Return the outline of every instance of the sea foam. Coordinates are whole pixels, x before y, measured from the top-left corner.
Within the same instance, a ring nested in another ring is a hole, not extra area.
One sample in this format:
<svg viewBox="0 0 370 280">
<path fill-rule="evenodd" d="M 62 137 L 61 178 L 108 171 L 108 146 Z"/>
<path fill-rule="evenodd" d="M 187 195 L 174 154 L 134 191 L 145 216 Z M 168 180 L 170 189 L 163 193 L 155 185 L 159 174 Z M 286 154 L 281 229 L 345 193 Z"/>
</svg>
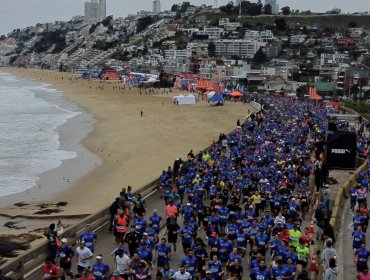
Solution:
<svg viewBox="0 0 370 280">
<path fill-rule="evenodd" d="M 64 160 L 73 158 L 77 156 L 76 151 L 64 151 L 60 149 L 59 135 L 56 128 L 63 124 L 69 119 L 81 113 L 62 106 L 65 101 L 61 93 L 45 84 L 33 82 L 19 78 L 10 74 L 0 73 L 0 189 L 0 196 L 21 192 L 31 187 L 35 186 L 39 175 L 48 170 L 58 167 Z"/>
</svg>

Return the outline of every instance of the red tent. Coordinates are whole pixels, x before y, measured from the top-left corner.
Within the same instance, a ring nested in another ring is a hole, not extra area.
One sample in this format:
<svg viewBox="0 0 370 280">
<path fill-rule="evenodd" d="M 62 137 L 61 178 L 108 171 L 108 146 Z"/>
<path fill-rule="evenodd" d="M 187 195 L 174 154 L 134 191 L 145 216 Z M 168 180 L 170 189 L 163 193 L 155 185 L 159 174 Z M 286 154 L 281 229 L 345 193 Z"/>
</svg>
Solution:
<svg viewBox="0 0 370 280">
<path fill-rule="evenodd" d="M 317 94 L 316 87 L 312 86 L 310 87 L 309 88 L 309 99 L 316 100 L 321 100 L 322 98 L 321 96 Z"/>
</svg>

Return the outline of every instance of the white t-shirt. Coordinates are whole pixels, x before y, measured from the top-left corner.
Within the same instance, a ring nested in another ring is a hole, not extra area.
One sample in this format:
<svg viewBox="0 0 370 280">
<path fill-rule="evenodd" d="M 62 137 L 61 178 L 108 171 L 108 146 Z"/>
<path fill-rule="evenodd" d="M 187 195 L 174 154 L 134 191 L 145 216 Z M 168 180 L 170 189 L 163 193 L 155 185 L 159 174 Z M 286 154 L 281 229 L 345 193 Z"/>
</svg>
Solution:
<svg viewBox="0 0 370 280">
<path fill-rule="evenodd" d="M 76 250 L 76 252 L 78 256 L 78 265 L 82 267 L 87 267 L 91 265 L 90 261 L 90 257 L 94 256 L 93 255 L 93 254 L 89 248 L 85 247 L 82 249 L 79 247 L 77 247 Z"/>
<path fill-rule="evenodd" d="M 172 277 L 172 279 L 177 280 L 190 280 L 192 278 L 189 272 L 185 272 L 183 275 L 180 271 L 177 271 L 177 273 L 176 271 Z"/>
<path fill-rule="evenodd" d="M 123 274 L 128 272 L 129 268 L 129 264 L 131 263 L 131 259 L 125 254 L 123 254 L 122 259 L 118 254 L 115 258 L 115 261 L 117 266 L 117 270 L 119 270 L 120 274 Z"/>
</svg>

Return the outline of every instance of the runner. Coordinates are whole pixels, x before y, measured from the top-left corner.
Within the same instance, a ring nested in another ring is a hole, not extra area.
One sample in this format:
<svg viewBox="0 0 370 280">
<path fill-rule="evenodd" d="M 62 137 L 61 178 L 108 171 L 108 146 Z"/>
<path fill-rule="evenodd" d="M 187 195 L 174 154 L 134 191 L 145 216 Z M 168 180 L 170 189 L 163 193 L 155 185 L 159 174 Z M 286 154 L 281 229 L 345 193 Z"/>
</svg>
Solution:
<svg viewBox="0 0 370 280">
<path fill-rule="evenodd" d="M 80 240 L 79 245 L 76 249 L 76 253 L 78 257 L 77 260 L 77 269 L 79 273 L 81 273 L 87 268 L 91 265 L 90 261 L 93 257 L 93 254 L 89 248 L 85 246 L 85 241 L 81 241 Z"/>
<path fill-rule="evenodd" d="M 57 257 L 59 257 L 60 261 L 61 275 L 61 279 L 64 280 L 66 275 L 71 277 L 72 278 L 73 277 L 73 273 L 71 271 L 72 259 L 74 255 L 74 252 L 71 246 L 68 245 L 68 242 L 66 238 L 62 238 L 61 241 L 61 245 L 58 249 L 58 252 Z"/>
</svg>

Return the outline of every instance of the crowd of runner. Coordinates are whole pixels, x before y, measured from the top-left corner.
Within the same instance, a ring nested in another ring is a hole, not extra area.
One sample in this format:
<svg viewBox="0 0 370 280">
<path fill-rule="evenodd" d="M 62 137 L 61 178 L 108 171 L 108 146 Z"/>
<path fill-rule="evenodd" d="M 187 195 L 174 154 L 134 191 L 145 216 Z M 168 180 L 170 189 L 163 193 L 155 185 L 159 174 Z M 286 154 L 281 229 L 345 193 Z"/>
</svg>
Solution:
<svg viewBox="0 0 370 280">
<path fill-rule="evenodd" d="M 60 247 L 47 262 L 44 272 L 52 276 L 55 258 L 59 257 L 63 275 L 74 277 L 70 270 L 72 258 L 75 254 L 78 261 L 78 279 L 106 279 L 112 270 L 112 279 L 123 279 L 144 280 L 148 279 L 179 280 L 200 279 L 204 280 L 243 279 L 261 280 L 274 279 L 278 280 L 311 279 L 315 276 L 319 265 L 323 266 L 325 280 L 337 279 L 338 267 L 337 254 L 333 246 L 335 238 L 330 222 L 330 191 L 327 187 L 327 171 L 323 163 L 323 157 L 326 108 L 313 103 L 281 98 L 265 97 L 263 110 L 249 115 L 241 124 L 238 119 L 237 128 L 227 135 L 221 134 L 208 150 L 195 155 L 191 150 L 184 161 L 178 157 L 172 166 L 162 172 L 160 179 L 166 217 L 162 217 L 155 208 L 152 214 L 147 213 L 148 207 L 140 194 L 133 196 L 130 188 L 123 190 L 111 207 L 112 224 L 110 228 L 114 233 L 118 246 L 112 253 L 115 258 L 115 267 L 111 270 L 100 255 L 96 255 L 96 263 L 92 262 L 96 235 L 88 224 L 81 235 L 78 247 L 74 251 L 63 238 Z M 367 275 L 367 264 L 370 254 L 364 242 L 369 216 L 366 201 L 368 181 L 366 172 L 359 175 L 358 186 L 351 188 L 351 208 L 355 209 L 353 241 L 355 252 L 354 257 L 361 280 Z M 314 174 L 316 190 L 321 192 L 319 198 L 313 201 L 313 191 L 310 186 L 310 174 Z M 170 258 L 181 251 L 184 256 L 180 263 L 174 263 Z M 318 242 L 323 242 L 325 248 L 320 252 L 313 250 Z M 165 235 L 159 235 L 161 227 L 165 227 Z M 359 152 L 365 151 L 360 147 Z"/>
</svg>

